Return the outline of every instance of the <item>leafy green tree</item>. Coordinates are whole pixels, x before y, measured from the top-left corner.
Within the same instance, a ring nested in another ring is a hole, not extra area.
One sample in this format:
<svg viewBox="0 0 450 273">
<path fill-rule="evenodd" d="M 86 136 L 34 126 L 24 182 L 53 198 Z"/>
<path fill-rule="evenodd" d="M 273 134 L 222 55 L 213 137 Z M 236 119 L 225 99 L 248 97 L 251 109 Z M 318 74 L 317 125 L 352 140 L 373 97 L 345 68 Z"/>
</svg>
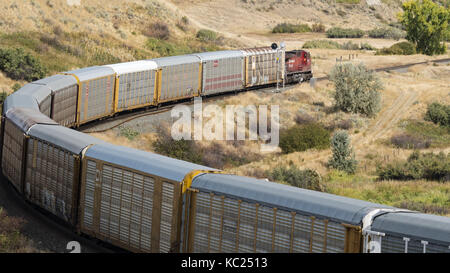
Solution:
<svg viewBox="0 0 450 273">
<path fill-rule="evenodd" d="M 448 29 L 450 18 L 450 9 L 441 6 L 429 0 L 410 0 L 402 4 L 403 13 L 399 14 L 399 20 L 403 25 L 407 32 L 406 39 L 415 44 L 418 52 L 428 55 L 441 54 L 446 52 L 446 48 L 445 43 L 441 43 L 446 40 L 448 36 Z"/>
<path fill-rule="evenodd" d="M 337 64 L 330 73 L 330 80 L 334 82 L 336 90 L 335 95 L 336 107 L 341 110 L 347 112 L 360 113 L 368 116 L 372 116 L 380 110 L 381 104 L 381 96 L 379 91 L 383 88 L 382 84 L 375 72 L 367 69 L 364 64 L 355 65 L 351 63 L 346 63 L 342 64 Z"/>
<path fill-rule="evenodd" d="M 328 166 L 332 168 L 344 171 L 348 173 L 352 174 L 356 171 L 357 163 L 354 157 L 353 151 L 350 145 L 350 139 L 346 131 L 337 131 L 333 136 L 331 142 L 332 150 L 333 154 L 332 157 L 328 163 Z"/>
</svg>

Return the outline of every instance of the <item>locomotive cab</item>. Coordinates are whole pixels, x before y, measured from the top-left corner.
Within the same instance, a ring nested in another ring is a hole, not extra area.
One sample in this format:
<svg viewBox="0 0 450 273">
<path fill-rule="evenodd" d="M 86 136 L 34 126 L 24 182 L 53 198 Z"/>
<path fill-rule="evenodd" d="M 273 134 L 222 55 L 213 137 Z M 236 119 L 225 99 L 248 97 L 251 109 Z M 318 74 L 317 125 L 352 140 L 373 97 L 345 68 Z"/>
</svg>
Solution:
<svg viewBox="0 0 450 273">
<path fill-rule="evenodd" d="M 285 54 L 286 76 L 286 83 L 297 83 L 307 81 L 312 78 L 311 59 L 311 55 L 309 52 L 302 50 L 295 50 L 291 51 L 287 51 Z"/>
</svg>

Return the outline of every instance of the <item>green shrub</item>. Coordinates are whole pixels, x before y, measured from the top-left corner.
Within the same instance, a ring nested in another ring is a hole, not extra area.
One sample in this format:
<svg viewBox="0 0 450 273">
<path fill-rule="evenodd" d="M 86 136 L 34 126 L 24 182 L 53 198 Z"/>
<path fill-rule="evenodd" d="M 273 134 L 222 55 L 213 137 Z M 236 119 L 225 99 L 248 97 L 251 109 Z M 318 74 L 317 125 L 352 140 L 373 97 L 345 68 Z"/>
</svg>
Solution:
<svg viewBox="0 0 450 273">
<path fill-rule="evenodd" d="M 353 43 L 350 41 L 343 43 L 341 47 L 341 48 L 345 50 L 359 50 L 360 48 L 358 44 Z"/>
<path fill-rule="evenodd" d="M 375 50 L 375 48 L 369 44 L 367 43 L 362 43 L 360 47 L 360 50 Z"/>
<path fill-rule="evenodd" d="M 330 74 L 330 80 L 334 82 L 336 90 L 334 98 L 335 98 L 337 108 L 345 112 L 360 113 L 368 116 L 372 116 L 380 110 L 381 104 L 381 96 L 379 91 L 383 88 L 382 83 L 374 71 L 368 70 L 364 64 L 355 65 L 351 63 L 346 63 L 342 64 L 336 64 Z"/>
<path fill-rule="evenodd" d="M 357 162 L 354 157 L 353 151 L 350 145 L 350 139 L 346 131 L 337 131 L 333 136 L 331 142 L 331 147 L 333 154 L 331 159 L 329 160 L 328 165 L 331 169 L 332 168 L 343 171 L 347 173 L 352 174 L 356 172 Z"/>
<path fill-rule="evenodd" d="M 434 124 L 429 122 L 425 122 L 414 120 L 408 120 L 400 125 L 405 128 L 406 133 L 415 137 L 416 138 L 428 141 L 431 141 L 430 147 L 435 148 L 445 148 L 450 146 L 450 126 L 442 126 Z"/>
<path fill-rule="evenodd" d="M 398 40 L 403 38 L 406 36 L 404 32 L 402 30 L 395 28 L 391 27 L 387 27 L 385 28 L 378 28 L 371 30 L 368 32 L 368 36 L 372 38 L 376 38 L 393 39 Z"/>
<path fill-rule="evenodd" d="M 314 48 L 333 49 L 341 49 L 341 45 L 338 43 L 333 41 L 325 40 L 311 40 L 313 41 L 308 41 L 304 43 L 303 48 L 308 49 Z"/>
<path fill-rule="evenodd" d="M 409 42 L 401 42 L 395 44 L 388 48 L 384 48 L 377 51 L 376 55 L 411 55 L 416 54 L 416 50 L 414 44 L 413 44 Z"/>
<path fill-rule="evenodd" d="M 131 141 L 135 139 L 139 134 L 140 133 L 128 127 L 125 127 L 120 129 L 120 135 L 125 137 L 127 138 Z"/>
<path fill-rule="evenodd" d="M 25 52 L 23 48 L 0 48 L 0 70 L 4 72 L 9 77 L 15 80 L 19 80 L 34 81 L 43 78 L 47 73 L 47 69 L 41 64 L 40 60 L 29 53 Z"/>
<path fill-rule="evenodd" d="M 168 127 L 161 126 L 156 128 L 158 135 L 157 140 L 153 143 L 153 147 L 156 153 L 182 160 L 198 164 L 202 164 L 202 155 L 200 150 L 195 146 L 195 142 L 193 141 L 181 139 L 182 140 L 174 140 L 171 136 L 170 131 Z"/>
<path fill-rule="evenodd" d="M 272 171 L 267 173 L 268 178 L 273 181 L 282 182 L 289 184 L 296 187 L 318 191 L 324 191 L 324 187 L 323 187 L 320 175 L 315 171 L 310 169 L 302 170 L 298 169 L 296 166 L 292 166 L 289 168 L 283 166 L 279 166 Z"/>
<path fill-rule="evenodd" d="M 218 36 L 219 35 L 215 32 L 210 30 L 204 29 L 202 29 L 197 32 L 196 36 L 200 41 L 205 42 L 212 42 L 216 40 L 217 40 Z"/>
<path fill-rule="evenodd" d="M 342 45 L 334 41 L 326 40 L 312 40 L 304 43 L 303 48 L 308 49 L 314 48 L 333 49 L 355 50 L 374 50 L 374 47 L 367 43 L 363 43 L 359 46 L 358 44 L 353 43 L 349 41 L 343 44 Z"/>
<path fill-rule="evenodd" d="M 433 103 L 429 105 L 428 106 L 427 111 L 425 115 L 425 120 L 430 121 L 436 124 L 438 124 L 442 126 L 450 126 L 450 105 L 443 105 L 436 102 Z"/>
<path fill-rule="evenodd" d="M 147 41 L 147 46 L 150 50 L 155 51 L 161 56 L 168 56 L 177 55 L 178 52 L 179 54 L 179 50 L 172 43 L 154 38 L 149 38 Z"/>
<path fill-rule="evenodd" d="M 282 23 L 277 25 L 272 29 L 272 33 L 295 33 L 310 32 L 313 30 L 306 24 L 298 24 Z"/>
<path fill-rule="evenodd" d="M 442 152 L 438 154 L 430 153 L 425 153 L 421 154 L 417 150 L 408 157 L 407 161 L 399 161 L 383 166 L 378 166 L 377 173 L 380 180 L 414 180 L 423 179 L 441 181 L 450 181 L 450 154 L 446 155 Z"/>
<path fill-rule="evenodd" d="M 326 32 L 327 37 L 330 38 L 360 38 L 364 36 L 364 31 L 359 29 L 346 29 L 337 27 L 333 27 Z"/>
<path fill-rule="evenodd" d="M 284 131 L 280 132 L 280 147 L 283 153 L 289 153 L 297 151 L 304 151 L 311 148 L 324 149 L 329 147 L 330 132 L 321 125 L 316 123 L 309 123 L 302 125 L 296 125 Z"/>
</svg>

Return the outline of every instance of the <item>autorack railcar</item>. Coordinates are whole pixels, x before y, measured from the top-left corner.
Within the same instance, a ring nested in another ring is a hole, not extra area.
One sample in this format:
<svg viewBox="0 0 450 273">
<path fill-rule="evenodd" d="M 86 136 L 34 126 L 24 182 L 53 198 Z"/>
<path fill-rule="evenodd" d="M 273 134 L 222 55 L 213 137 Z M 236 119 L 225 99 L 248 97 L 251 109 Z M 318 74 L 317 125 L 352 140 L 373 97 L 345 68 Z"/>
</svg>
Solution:
<svg viewBox="0 0 450 273">
<path fill-rule="evenodd" d="M 30 202 L 44 209 L 75 227 L 77 223 L 78 209 L 80 172 L 82 152 L 89 146 L 95 144 L 101 144 L 105 142 L 97 138 L 64 127 L 59 125 L 35 124 L 28 131 L 28 135 L 26 147 L 26 157 L 24 195 Z"/>
<path fill-rule="evenodd" d="M 58 74 L 50 77 L 39 80 L 34 82 L 45 86 L 51 90 L 51 112 L 50 117 L 58 123 L 63 126 L 68 127 L 72 127 L 76 125 L 77 119 L 77 111 L 78 87 L 77 80 L 73 76 Z"/>
<path fill-rule="evenodd" d="M 199 57 L 192 55 L 183 55 L 181 56 L 175 56 L 159 58 L 150 60 L 157 64 L 158 72 L 159 70 L 157 83 L 158 85 L 158 92 L 157 99 L 158 103 L 164 103 L 172 101 L 176 101 L 195 97 L 200 95 L 201 89 L 201 63 Z"/>
<path fill-rule="evenodd" d="M 193 54 L 199 57 L 202 63 L 202 77 L 201 92 L 202 96 L 235 91 L 244 89 L 244 72 L 242 68 L 244 67 L 244 56 L 242 52 L 235 50 L 228 51 L 209 52 Z"/>
<path fill-rule="evenodd" d="M 139 61 L 115 64 L 105 66 L 113 69 L 116 74 L 114 113 L 152 105 L 156 105 L 157 97 L 157 85 L 158 73 L 157 64 L 152 61 Z"/>
<path fill-rule="evenodd" d="M 112 68 L 104 66 L 95 66 L 66 72 L 63 74 L 72 76 L 77 80 L 78 86 L 77 115 L 77 125 L 81 125 L 90 121 L 110 116 L 114 113 L 114 101 L 115 73 Z"/>
<path fill-rule="evenodd" d="M 181 224 L 183 183 L 186 176 L 193 171 L 201 169 L 207 171 L 215 171 L 214 169 L 187 162 L 155 154 L 114 145 L 93 145 L 84 153 L 81 183 L 80 213 L 80 228 L 82 232 L 132 251 L 143 252 L 176 252 L 180 239 L 180 228 Z"/>
<path fill-rule="evenodd" d="M 187 241 L 185 239 L 184 252 L 247 252 L 254 253 L 261 252 L 265 253 L 276 252 L 290 253 L 295 252 L 311 252 L 315 253 L 326 252 L 359 252 L 361 247 L 361 228 L 360 224 L 364 216 L 371 210 L 377 208 L 388 208 L 388 206 L 381 205 L 368 202 L 279 184 L 259 179 L 223 174 L 201 174 L 193 179 L 186 205 L 189 209 L 188 215 L 190 224 Z"/>
<path fill-rule="evenodd" d="M 14 108 L 7 111 L 7 112 L 2 120 L 3 128 L 2 163 L 2 171 L 19 193 L 23 193 L 24 180 L 25 174 L 25 158 L 28 137 L 27 132 L 34 124 L 58 124 L 37 110 L 29 108 Z"/>
</svg>

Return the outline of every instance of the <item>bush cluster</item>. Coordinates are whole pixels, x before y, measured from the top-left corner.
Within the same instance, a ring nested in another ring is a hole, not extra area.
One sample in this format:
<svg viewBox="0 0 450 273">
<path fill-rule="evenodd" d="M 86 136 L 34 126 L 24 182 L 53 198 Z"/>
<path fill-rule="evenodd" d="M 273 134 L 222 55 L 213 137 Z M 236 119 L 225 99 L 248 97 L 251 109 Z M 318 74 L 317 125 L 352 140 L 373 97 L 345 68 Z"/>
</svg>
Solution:
<svg viewBox="0 0 450 273">
<path fill-rule="evenodd" d="M 375 50 L 375 48 L 371 45 L 367 43 L 362 43 L 360 46 L 360 50 Z"/>
<path fill-rule="evenodd" d="M 340 44 L 334 41 L 324 40 L 312 40 L 304 43 L 303 48 L 308 49 L 314 48 L 333 49 L 355 50 L 374 50 L 374 47 L 367 43 L 363 43 L 360 45 L 353 43 L 349 41 L 343 44 Z"/>
<path fill-rule="evenodd" d="M 368 36 L 372 38 L 376 38 L 393 39 L 398 40 L 404 38 L 406 36 L 405 32 L 397 28 L 391 27 L 387 27 L 385 28 L 378 28 L 368 31 Z"/>
<path fill-rule="evenodd" d="M 290 153 L 298 151 L 304 151 L 312 148 L 323 149 L 329 147 L 330 132 L 321 125 L 317 123 L 309 123 L 302 125 L 296 125 L 288 129 L 284 130 L 280 132 L 280 147 L 283 153 Z"/>
<path fill-rule="evenodd" d="M 313 31 L 309 25 L 305 24 L 294 24 L 286 23 L 282 23 L 277 25 L 272 29 L 272 33 L 296 33 L 311 32 Z"/>
<path fill-rule="evenodd" d="M 341 110 L 346 112 L 359 113 L 369 116 L 372 116 L 380 110 L 381 104 L 381 96 L 379 91 L 382 89 L 382 84 L 375 72 L 367 69 L 365 65 L 361 63 L 357 65 L 350 63 L 345 63 L 343 64 L 337 64 L 330 73 L 330 80 L 334 82 L 336 90 L 335 95 L 336 107 Z"/>
<path fill-rule="evenodd" d="M 431 142 L 429 139 L 425 139 L 415 136 L 408 134 L 399 134 L 391 137 L 391 142 L 394 146 L 398 148 L 409 149 L 421 149 L 428 148 L 431 146 Z"/>
<path fill-rule="evenodd" d="M 436 102 L 435 102 L 427 106 L 427 111 L 425 115 L 425 120 L 430 121 L 441 126 L 450 126 L 450 105 L 443 105 Z"/>
<path fill-rule="evenodd" d="M 315 48 L 334 49 L 341 49 L 341 45 L 338 43 L 334 41 L 324 40 L 312 40 L 304 43 L 303 48 L 308 49 Z"/>
<path fill-rule="evenodd" d="M 321 179 L 320 175 L 314 170 L 309 169 L 301 170 L 295 166 L 292 166 L 288 168 L 284 166 L 280 166 L 267 173 L 268 178 L 273 181 L 283 182 L 296 187 L 318 191 L 324 192 L 324 189 Z"/>
<path fill-rule="evenodd" d="M 124 127 L 120 129 L 120 135 L 125 137 L 132 141 L 138 136 L 139 136 L 139 132 L 136 131 L 128 127 Z"/>
<path fill-rule="evenodd" d="M 47 73 L 47 69 L 41 64 L 40 60 L 24 50 L 23 48 L 0 48 L 0 70 L 4 72 L 9 78 L 16 80 L 34 81 L 43 78 Z"/>
<path fill-rule="evenodd" d="M 350 41 L 348 41 L 346 42 L 341 45 L 341 49 L 348 50 L 358 50 L 360 49 L 359 45 L 354 43 Z"/>
<path fill-rule="evenodd" d="M 401 42 L 395 44 L 388 48 L 384 48 L 377 51 L 376 55 L 411 55 L 416 54 L 416 49 L 415 45 L 409 42 Z"/>
<path fill-rule="evenodd" d="M 215 32 L 210 30 L 204 29 L 202 29 L 198 31 L 196 35 L 196 38 L 203 42 L 212 42 L 218 39 L 218 34 Z"/>
<path fill-rule="evenodd" d="M 424 153 L 422 154 L 415 150 L 408 158 L 407 161 L 399 161 L 383 166 L 379 166 L 377 169 L 377 174 L 381 180 L 414 180 L 423 179 L 440 181 L 445 182 L 450 181 L 450 154 L 445 155 L 442 151 L 438 154 L 430 153 Z"/>
<path fill-rule="evenodd" d="M 363 30 L 359 29 L 347 29 L 336 27 L 330 28 L 332 29 L 327 30 L 326 34 L 328 38 L 359 38 L 363 37 L 365 33 Z"/>
<path fill-rule="evenodd" d="M 168 25 L 164 23 L 160 22 L 156 22 L 156 23 L 151 24 L 148 28 L 143 31 L 143 34 L 149 37 L 153 37 L 160 40 L 166 40 L 168 39 L 170 35 L 170 31 Z"/>
<path fill-rule="evenodd" d="M 194 141 L 184 140 L 174 140 L 171 136 L 169 132 L 164 128 L 159 128 L 159 136 L 153 145 L 156 153 L 182 160 L 198 164 L 202 164 L 202 155 L 198 149 L 196 149 Z"/>
</svg>

